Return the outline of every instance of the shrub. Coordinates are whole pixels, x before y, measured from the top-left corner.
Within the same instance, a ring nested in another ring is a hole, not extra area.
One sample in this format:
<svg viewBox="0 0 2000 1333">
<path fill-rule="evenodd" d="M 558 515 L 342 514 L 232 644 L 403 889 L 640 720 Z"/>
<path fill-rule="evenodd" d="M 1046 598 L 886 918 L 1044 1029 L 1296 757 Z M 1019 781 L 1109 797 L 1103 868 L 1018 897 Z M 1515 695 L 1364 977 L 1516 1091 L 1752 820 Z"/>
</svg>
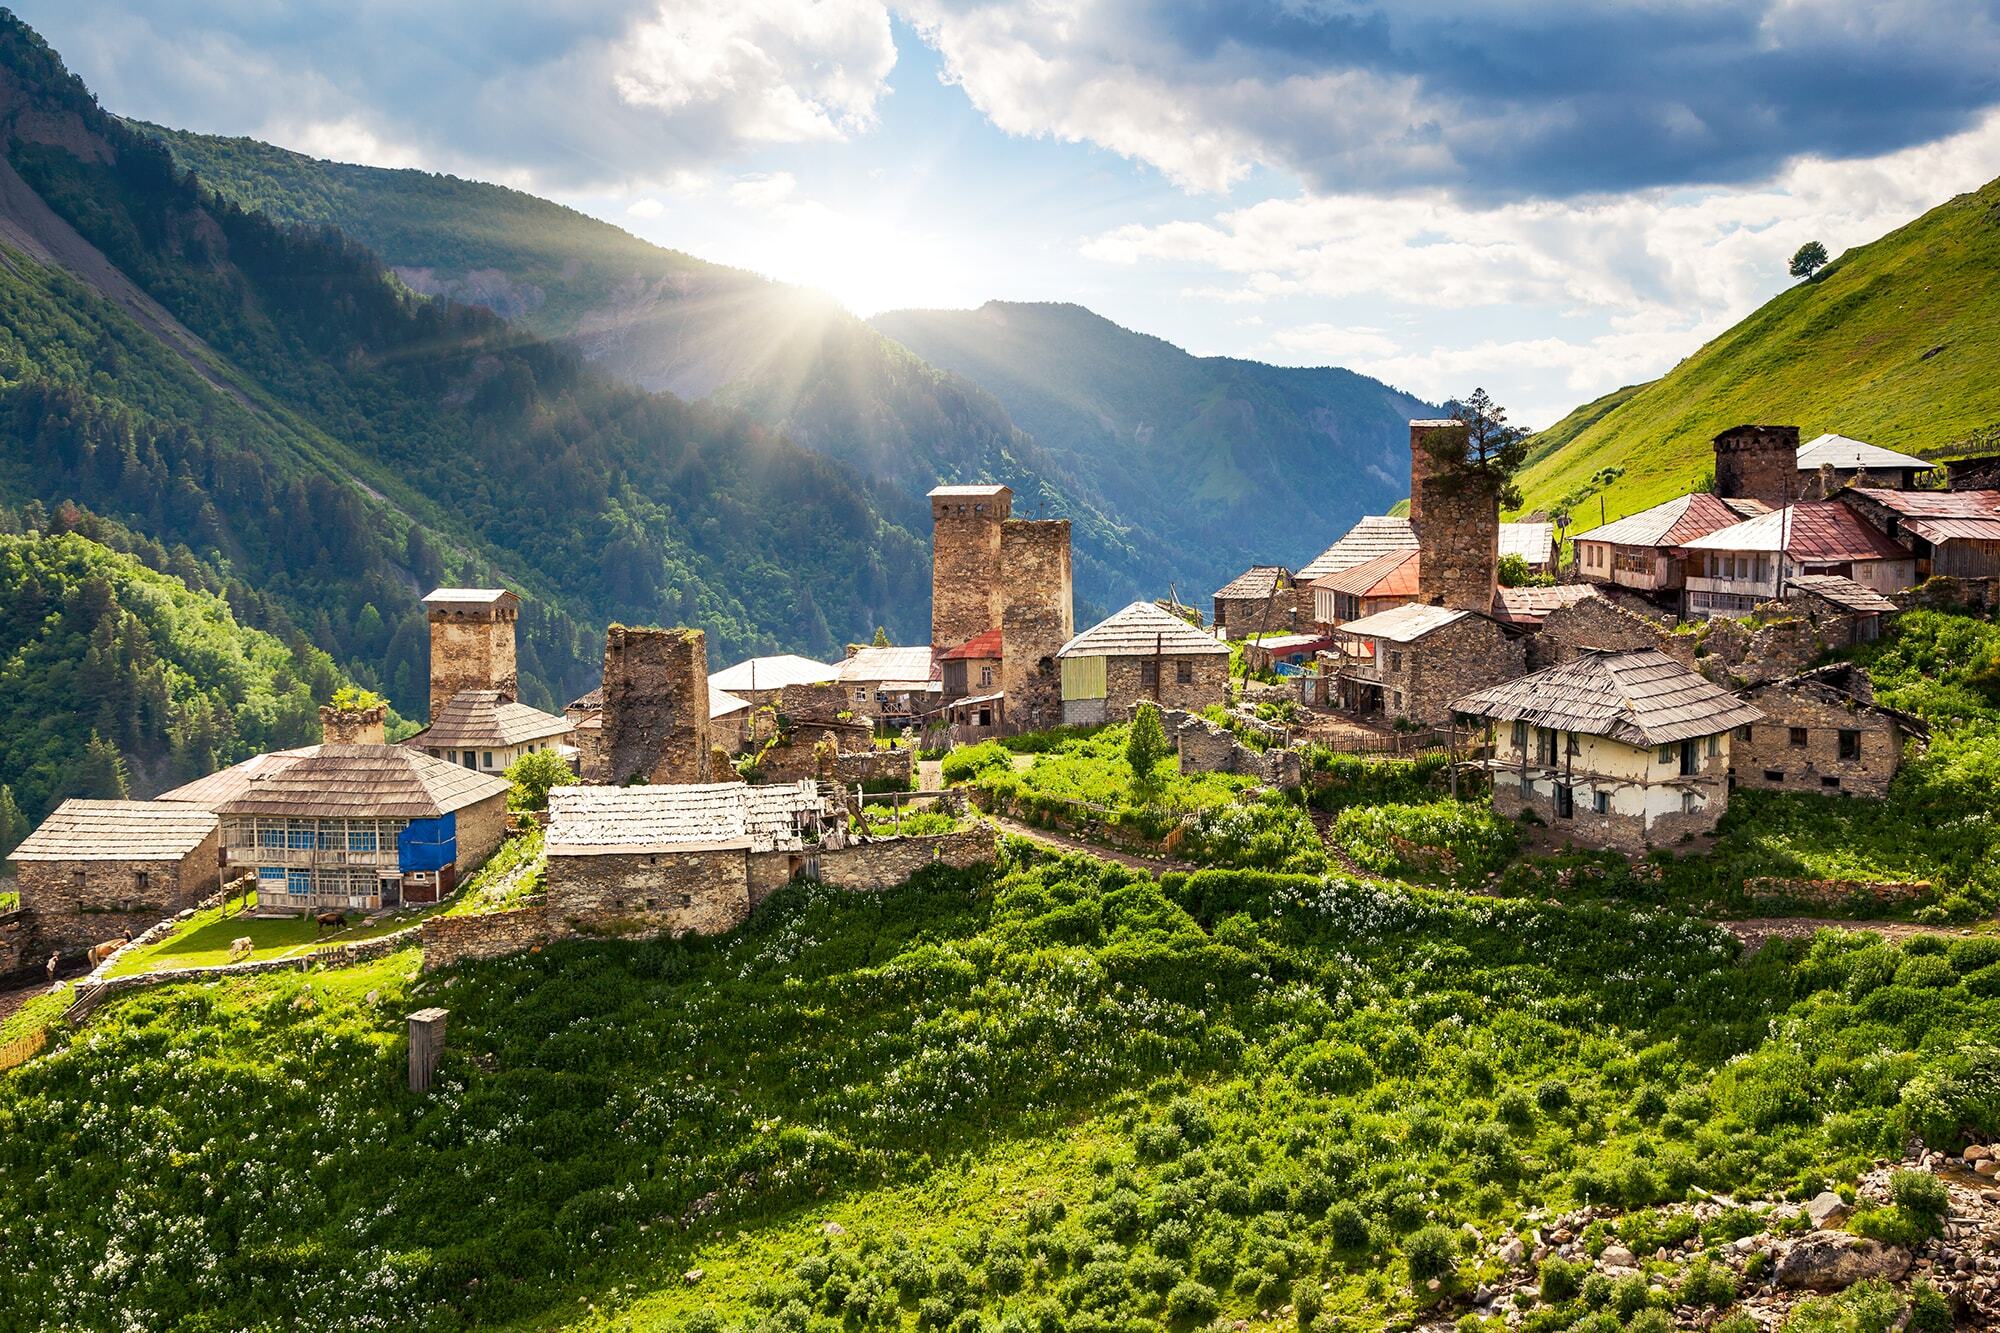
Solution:
<svg viewBox="0 0 2000 1333">
<path fill-rule="evenodd" d="M 1370 1238 L 1369 1224 L 1361 1209 L 1351 1200 L 1342 1200 L 1332 1205 L 1325 1215 L 1330 1240 L 1339 1249 L 1349 1251 L 1359 1250 L 1368 1245 Z"/>
<path fill-rule="evenodd" d="M 1348 807 L 1337 816 L 1331 835 L 1364 867 L 1386 875 L 1415 876 L 1462 884 L 1477 882 L 1505 864 L 1517 848 L 1518 836 L 1515 826 L 1495 815 L 1489 806 L 1443 799 L 1415 805 L 1386 804 Z"/>
<path fill-rule="evenodd" d="M 1951 1333 L 1954 1326 L 1951 1304 L 1928 1278 L 1919 1278 L 1912 1286 L 1908 1321 L 1906 1325 L 1907 1333 Z"/>
<path fill-rule="evenodd" d="M 1535 1097 L 1536 1105 L 1545 1113 L 1555 1115 L 1567 1110 L 1572 1105 L 1572 1095 L 1568 1084 L 1561 1080 L 1552 1079 L 1544 1082 L 1536 1089 Z"/>
<path fill-rule="evenodd" d="M 1894 1204 L 1913 1216 L 1933 1236 L 1941 1234 L 1950 1206 L 1949 1190 L 1944 1182 L 1928 1171 L 1916 1170 L 1898 1170 L 1893 1172 L 1890 1181 L 1891 1196 Z"/>
<path fill-rule="evenodd" d="M 992 770 L 1010 770 L 1012 766 L 1010 751 L 994 741 L 987 741 L 955 750 L 941 762 L 940 772 L 944 782 L 954 785 L 971 781 Z"/>
<path fill-rule="evenodd" d="M 1218 1295 L 1213 1288 L 1195 1280 L 1183 1280 L 1171 1288 L 1166 1297 L 1165 1309 L 1171 1319 L 1193 1323 L 1202 1322 L 1214 1317 L 1220 1307 Z"/>
<path fill-rule="evenodd" d="M 1725 1307 L 1737 1300 L 1738 1280 L 1734 1272 L 1703 1255 L 1696 1258 L 1684 1274 L 1676 1292 L 1676 1302 L 1683 1305 Z"/>
<path fill-rule="evenodd" d="M 1581 1293 L 1584 1278 L 1590 1267 L 1582 1262 L 1571 1262 L 1552 1255 L 1542 1261 L 1539 1271 L 1539 1288 L 1541 1299 L 1548 1304 L 1559 1304 L 1574 1299 Z"/>
<path fill-rule="evenodd" d="M 1452 1231 L 1441 1225 L 1433 1224 L 1420 1229 L 1404 1239 L 1403 1248 L 1412 1284 L 1420 1286 L 1433 1279 L 1446 1279 L 1455 1271 L 1457 1238 Z"/>
<path fill-rule="evenodd" d="M 1166 736 L 1158 706 L 1150 701 L 1142 701 L 1135 710 L 1126 741 L 1125 758 L 1132 772 L 1134 783 L 1141 787 L 1151 787 L 1157 767 L 1171 754 L 1171 747 Z"/>
</svg>

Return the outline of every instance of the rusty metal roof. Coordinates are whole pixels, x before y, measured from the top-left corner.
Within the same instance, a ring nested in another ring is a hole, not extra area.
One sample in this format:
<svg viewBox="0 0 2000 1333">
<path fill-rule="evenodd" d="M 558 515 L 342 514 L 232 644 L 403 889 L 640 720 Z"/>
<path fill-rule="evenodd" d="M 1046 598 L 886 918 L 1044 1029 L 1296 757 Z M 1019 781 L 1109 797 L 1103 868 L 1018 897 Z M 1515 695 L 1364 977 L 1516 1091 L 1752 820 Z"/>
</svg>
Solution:
<svg viewBox="0 0 2000 1333">
<path fill-rule="evenodd" d="M 1700 492 L 1684 495 L 1577 535 L 1576 540 L 1645 547 L 1674 547 L 1768 511 L 1767 507 L 1756 501 L 1726 501 L 1709 493 Z M 1748 514 L 1737 506 L 1754 507 Z"/>
<path fill-rule="evenodd" d="M 498 776 L 474 771 L 405 746 L 368 744 L 327 744 L 258 756 L 162 795 L 159 801 L 199 807 L 223 815 L 259 815 L 310 818 L 433 818 L 506 794 L 509 784 Z"/>
<path fill-rule="evenodd" d="M 192 806 L 135 801 L 70 799 L 63 802 L 7 858 L 19 862 L 176 860 L 188 854 L 219 828 L 215 814 Z"/>
<path fill-rule="evenodd" d="M 1763 713 L 1657 649 L 1614 651 L 1586 649 L 1571 662 L 1462 696 L 1453 702 L 1454 712 L 1505 722 L 1521 721 L 1557 730 L 1602 736 L 1633 746 L 1655 746 L 1717 734 L 1763 719 Z"/>
<path fill-rule="evenodd" d="M 2000 491 L 1985 490 L 1938 491 L 1853 487 L 1844 493 L 1859 496 L 1901 516 L 1975 519 L 2000 515 Z"/>
<path fill-rule="evenodd" d="M 403 743 L 424 748 L 503 748 L 566 734 L 574 729 L 571 721 L 505 698 L 497 691 L 465 690 L 455 694 L 429 726 Z"/>
<path fill-rule="evenodd" d="M 1323 576 L 1350 568 L 1391 551 L 1416 548 L 1417 541 L 1413 525 L 1406 517 L 1372 515 L 1361 518 L 1337 541 L 1299 571 L 1297 578 L 1308 583 Z"/>
<path fill-rule="evenodd" d="M 1419 552 L 1414 546 L 1389 552 L 1314 580 L 1312 587 L 1364 598 L 1396 596 L 1414 598 L 1419 590 Z"/>
<path fill-rule="evenodd" d="M 1289 586 L 1292 572 L 1285 566 L 1259 566 L 1252 567 L 1212 594 L 1217 599 L 1262 599 L 1271 597 Z"/>
<path fill-rule="evenodd" d="M 1786 555 L 1803 562 L 1844 562 L 1908 558 L 1910 552 L 1858 516 L 1848 506 L 1831 500 L 1796 503 L 1681 544 L 1683 549 L 1706 551 L 1777 551 L 1782 541 Z"/>
<path fill-rule="evenodd" d="M 758 785 L 742 783 L 676 784 L 617 787 L 571 785 L 551 789 L 546 850 L 550 856 L 742 849 L 762 852 L 797 845 L 800 819 L 816 819 L 826 813 L 827 803 L 814 779 L 794 783 Z"/>
<path fill-rule="evenodd" d="M 1000 660 L 1003 654 L 1003 639 L 1002 630 L 996 628 L 984 631 L 959 646 L 944 653 L 940 660 Z"/>
<path fill-rule="evenodd" d="M 1071 639 L 1057 653 L 1058 658 L 1169 655 L 1229 654 L 1230 649 L 1216 638 L 1150 602 L 1135 602 Z"/>
</svg>

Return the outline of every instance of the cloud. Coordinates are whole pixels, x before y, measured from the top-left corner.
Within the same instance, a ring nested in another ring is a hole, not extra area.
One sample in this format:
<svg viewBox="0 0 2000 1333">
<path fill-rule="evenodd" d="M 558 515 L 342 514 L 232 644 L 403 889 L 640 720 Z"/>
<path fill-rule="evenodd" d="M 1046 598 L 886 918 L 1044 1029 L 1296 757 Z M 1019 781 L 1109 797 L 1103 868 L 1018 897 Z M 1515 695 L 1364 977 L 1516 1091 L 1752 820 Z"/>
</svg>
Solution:
<svg viewBox="0 0 2000 1333">
<path fill-rule="evenodd" d="M 1802 155 L 1869 157 L 1960 131 L 2000 98 L 2000 18 L 1987 0 L 1882 5 L 1874 0 L 1729 0 L 1646 6 L 1619 0 L 1077 0 L 1064 4 L 987 0 L 908 0 L 904 7 L 973 103 L 1002 130 L 1097 145 L 1153 165 L 1190 190 L 1223 191 L 1260 166 L 1292 173 L 1318 193 L 1436 191 L 1491 201 L 1759 180 Z"/>
<path fill-rule="evenodd" d="M 46 13 L 26 12 L 110 108 L 191 128 L 244 133 L 343 158 L 453 170 L 549 190 L 600 188 L 663 181 L 761 144 L 835 141 L 870 129 L 896 56 L 887 10 L 876 0 L 571 0 L 555 5 L 508 0 L 433 0 L 414 6 L 383 0 L 303 0 L 283 6 L 214 5 L 206 0 L 155 0 L 140 9 L 120 0 L 64 0 Z"/>
</svg>

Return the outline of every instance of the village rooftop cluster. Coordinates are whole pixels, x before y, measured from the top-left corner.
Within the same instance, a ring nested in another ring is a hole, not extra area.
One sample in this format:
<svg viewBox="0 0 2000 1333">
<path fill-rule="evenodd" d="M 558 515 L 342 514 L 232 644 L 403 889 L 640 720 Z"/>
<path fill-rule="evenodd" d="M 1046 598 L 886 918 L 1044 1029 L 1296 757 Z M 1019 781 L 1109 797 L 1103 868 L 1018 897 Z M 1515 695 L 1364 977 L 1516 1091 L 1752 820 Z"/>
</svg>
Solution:
<svg viewBox="0 0 2000 1333">
<path fill-rule="evenodd" d="M 1503 521 L 1492 491 L 1448 484 L 1432 437 L 1462 422 L 1412 421 L 1409 517 L 1365 516 L 1304 569 L 1257 565 L 1214 593 L 1212 618 L 1170 601 L 1135 602 L 1080 632 L 1075 628 L 1069 521 L 1016 519 L 1005 485 L 944 485 L 933 490 L 932 639 L 926 646 L 854 646 L 840 663 L 770 655 L 709 672 L 701 630 L 609 627 L 602 684 L 555 716 L 519 702 L 515 658 L 519 596 L 503 589 L 438 588 L 424 599 L 432 632 L 428 726 L 400 745 L 386 742 L 383 707 L 322 708 L 323 743 L 255 757 L 147 801 L 68 801 L 15 851 L 22 905 L 0 971 L 131 936 L 248 879 L 264 912 L 378 911 L 441 902 L 509 833 L 507 769 L 523 756 L 551 751 L 581 779 L 550 798 L 543 902 L 479 938 L 440 923 L 436 940 L 447 959 L 576 934 L 620 936 L 727 930 L 793 877 L 879 888 L 935 860 L 963 865 L 992 856 L 991 828 L 880 842 L 848 835 L 864 791 L 911 788 L 915 752 L 1056 727 L 1123 722 L 1146 703 L 1164 710 L 1186 767 L 1229 764 L 1295 786 L 1297 766 L 1246 758 L 1203 714 L 1239 703 L 1231 660 L 1339 736 L 1450 730 L 1455 763 L 1489 777 L 1495 810 L 1555 826 L 1567 842 L 1634 853 L 1713 830 L 1737 785 L 1881 797 L 1920 722 L 1876 703 L 1864 673 L 1815 661 L 1876 636 L 1922 584 L 2000 575 L 2000 491 L 1977 465 L 1952 465 L 1945 489 L 1919 489 L 1930 462 L 1831 434 L 1801 446 L 1795 427 L 1749 424 L 1715 437 L 1715 485 L 1579 534 L 1566 561 L 1553 523 Z M 1501 585 L 1507 558 L 1530 586 Z"/>
</svg>

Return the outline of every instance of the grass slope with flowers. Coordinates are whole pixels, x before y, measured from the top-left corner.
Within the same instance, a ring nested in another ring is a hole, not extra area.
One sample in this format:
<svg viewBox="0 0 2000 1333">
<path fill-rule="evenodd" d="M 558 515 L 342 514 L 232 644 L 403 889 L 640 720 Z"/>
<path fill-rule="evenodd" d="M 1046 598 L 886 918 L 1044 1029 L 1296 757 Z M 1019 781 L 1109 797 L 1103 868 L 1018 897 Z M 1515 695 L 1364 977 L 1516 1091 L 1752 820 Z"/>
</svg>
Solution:
<svg viewBox="0 0 2000 1333">
<path fill-rule="evenodd" d="M 1179 1329 L 1292 1305 L 1308 1328 L 1377 1328 L 1476 1283 L 1459 1228 L 1512 1225 L 1531 1207 L 1595 1199 L 1642 1210 L 1700 1189 L 1805 1194 L 1853 1174 L 1915 1135 L 2000 1134 L 2000 941 L 1924 941 L 1896 949 L 1854 934 L 1771 945 L 1746 964 L 1727 935 L 1675 914 L 1480 898 L 1241 870 L 1154 878 L 1080 859 L 1030 862 L 1019 849 L 991 872 L 934 871 L 881 896 L 790 887 L 727 938 L 558 946 L 419 982 L 414 952 L 352 970 L 159 989 L 115 1002 L 77 1039 L 0 1080 L 0 1305 L 40 1327 L 245 1328 Z M 449 1050 L 431 1098 L 404 1091 L 403 1014 L 428 1003 L 451 1009 Z M 1604 1327 L 1580 1293 L 1533 1314 L 1533 1328 Z"/>
</svg>

